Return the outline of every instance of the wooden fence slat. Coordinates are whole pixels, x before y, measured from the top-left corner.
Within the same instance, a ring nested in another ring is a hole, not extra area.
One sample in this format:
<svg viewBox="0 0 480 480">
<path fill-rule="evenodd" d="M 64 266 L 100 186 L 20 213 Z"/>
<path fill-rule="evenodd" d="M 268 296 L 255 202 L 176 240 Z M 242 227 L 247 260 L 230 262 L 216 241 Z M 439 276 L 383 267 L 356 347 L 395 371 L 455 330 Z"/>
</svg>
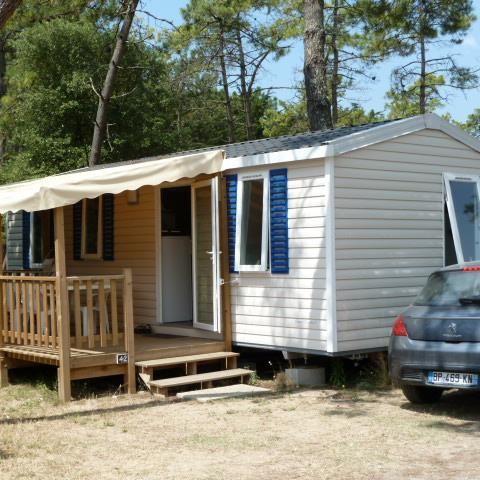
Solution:
<svg viewBox="0 0 480 480">
<path fill-rule="evenodd" d="M 23 340 L 23 344 L 26 345 L 28 344 L 28 320 L 27 309 L 28 305 L 27 296 L 27 291 L 26 284 L 22 282 L 21 287 L 22 310 L 23 329 L 22 334 Z"/>
<path fill-rule="evenodd" d="M 35 344 L 35 327 L 34 296 L 34 284 L 30 282 L 28 285 L 28 300 L 29 318 L 30 344 L 33 345 Z"/>
<path fill-rule="evenodd" d="M 41 315 L 41 311 L 40 290 L 40 286 L 39 282 L 34 284 L 35 294 L 35 299 L 34 306 L 35 304 L 36 324 L 36 332 L 37 345 L 41 345 L 42 341 L 42 334 Z"/>
<path fill-rule="evenodd" d="M 86 333 L 82 331 L 82 321 L 81 308 L 80 285 L 80 281 L 77 280 L 73 282 L 74 294 L 73 296 L 74 300 L 74 308 L 75 330 L 75 344 L 77 348 L 82 348 L 82 336 Z"/>
<path fill-rule="evenodd" d="M 4 283 L 3 282 L 2 289 L 2 310 L 3 314 L 2 317 L 3 317 L 2 321 L 3 337 L 3 341 L 6 342 L 8 341 L 8 317 L 7 298 L 7 294 L 8 284 Z"/>
<path fill-rule="evenodd" d="M 107 345 L 106 336 L 106 309 L 105 292 L 104 279 L 98 281 L 98 304 L 97 306 L 99 310 L 100 326 L 100 343 L 101 347 L 105 347 Z"/>
<path fill-rule="evenodd" d="M 50 307 L 51 329 L 51 339 L 52 347 L 56 349 L 57 343 L 57 320 L 55 294 L 55 287 L 54 283 L 49 285 L 50 301 Z"/>
<path fill-rule="evenodd" d="M 15 319 L 15 329 L 16 343 L 21 345 L 21 305 L 20 286 L 20 282 L 15 282 Z"/>
<path fill-rule="evenodd" d="M 7 293 L 6 287 L 7 287 L 6 283 L 2 282 L 1 299 L 0 297 L 1 303 L 0 307 L 2 310 L 2 321 L 0 327 L 2 329 L 1 333 L 3 342 L 6 342 L 8 339 L 8 328 L 7 297 L 6 293 Z"/>
<path fill-rule="evenodd" d="M 14 327 L 15 323 L 14 318 L 14 303 L 13 286 L 13 282 L 8 285 L 8 296 L 9 318 L 9 325 L 10 339 L 10 343 L 15 343 L 15 331 Z"/>
<path fill-rule="evenodd" d="M 94 328 L 94 322 L 93 301 L 92 284 L 92 280 L 87 280 L 86 283 L 87 308 L 88 328 L 88 347 L 92 348 L 95 346 L 94 337 L 95 333 Z"/>
<path fill-rule="evenodd" d="M 47 286 L 44 282 L 42 285 L 42 327 L 44 330 L 44 342 L 45 346 L 49 346 L 49 337 L 50 333 L 49 318 L 48 301 L 47 290 Z"/>
<path fill-rule="evenodd" d="M 111 313 L 110 311 L 111 317 L 112 339 L 113 345 L 118 345 L 119 343 L 118 315 L 117 306 L 117 280 L 111 280 L 110 285 Z"/>
</svg>

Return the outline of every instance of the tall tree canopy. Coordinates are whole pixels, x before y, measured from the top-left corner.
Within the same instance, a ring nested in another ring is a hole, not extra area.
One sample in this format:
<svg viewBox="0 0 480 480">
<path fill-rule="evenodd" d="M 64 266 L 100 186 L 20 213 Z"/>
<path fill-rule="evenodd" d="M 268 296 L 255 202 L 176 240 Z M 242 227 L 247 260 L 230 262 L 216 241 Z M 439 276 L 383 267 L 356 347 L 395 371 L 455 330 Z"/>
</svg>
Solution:
<svg viewBox="0 0 480 480">
<path fill-rule="evenodd" d="M 380 120 L 383 114 L 366 110 L 351 94 L 372 77 L 371 66 L 394 54 L 404 58 L 403 64 L 394 71 L 392 88 L 387 94 L 387 113 L 390 118 L 434 110 L 446 102 L 444 90 L 449 87 L 468 88 L 477 84 L 474 69 L 460 67 L 450 55 L 434 56 L 432 46 L 439 41 L 454 44 L 461 42 L 474 19 L 470 0 L 341 0 L 190 0 L 183 11 L 183 24 L 167 28 L 147 25 L 142 7 L 133 24 L 130 40 L 121 64 L 115 61 L 117 77 L 110 91 L 109 115 L 104 127 L 105 141 L 99 143 L 103 163 L 257 138 Z M 24 0 L 0 33 L 0 181 L 12 181 L 86 166 L 91 152 L 92 134 L 98 102 L 118 35 L 118 20 L 130 0 Z M 280 100 L 271 94 L 276 85 L 259 81 L 264 68 L 287 52 L 293 42 L 305 39 L 304 81 L 291 86 L 298 93 L 295 100 Z M 462 126 L 472 132 L 478 133 L 478 112 L 474 112 Z"/>
<path fill-rule="evenodd" d="M 189 51 L 191 61 L 196 63 L 197 68 L 215 73 L 223 92 L 228 131 L 228 141 L 233 142 L 243 138 L 252 139 L 258 136 L 258 118 L 254 107 L 258 76 L 266 60 L 271 57 L 278 58 L 288 51 L 288 46 L 284 42 L 286 25 L 275 16 L 278 0 L 191 0 L 182 13 L 186 23 L 174 35 L 173 44 Z M 236 115 L 233 99 L 234 94 L 238 94 L 243 105 L 243 116 Z M 239 133 L 239 125 L 244 132 Z"/>
<path fill-rule="evenodd" d="M 459 66 L 454 57 L 446 51 L 440 55 L 432 53 L 431 46 L 441 42 L 455 44 L 461 43 L 466 33 L 475 19 L 472 0 L 388 0 L 359 0 L 363 9 L 365 24 L 365 33 L 371 36 L 370 50 L 387 56 L 394 53 L 407 58 L 407 62 L 394 69 L 392 76 L 394 93 L 401 96 L 408 102 L 413 96 L 417 98 L 418 114 L 427 112 L 428 96 L 434 94 L 436 98 L 441 99 L 443 89 L 447 87 L 461 89 L 472 88 L 478 86 L 478 79 L 473 69 Z"/>
</svg>

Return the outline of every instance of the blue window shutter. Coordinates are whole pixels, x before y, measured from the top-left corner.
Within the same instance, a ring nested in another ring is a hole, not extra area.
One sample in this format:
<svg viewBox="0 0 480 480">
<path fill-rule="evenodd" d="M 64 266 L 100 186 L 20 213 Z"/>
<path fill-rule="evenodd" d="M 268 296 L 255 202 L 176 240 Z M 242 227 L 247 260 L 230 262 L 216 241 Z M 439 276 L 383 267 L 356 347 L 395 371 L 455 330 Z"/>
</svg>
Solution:
<svg viewBox="0 0 480 480">
<path fill-rule="evenodd" d="M 102 198 L 103 212 L 102 211 L 103 217 L 103 259 L 107 261 L 114 261 L 114 194 L 104 194 Z"/>
<path fill-rule="evenodd" d="M 73 254 L 74 260 L 81 260 L 81 253 L 82 231 L 82 211 L 83 205 L 81 201 L 73 205 Z"/>
<path fill-rule="evenodd" d="M 288 229 L 288 184 L 287 169 L 270 170 L 270 228 L 271 250 L 271 272 L 275 274 L 288 273 L 289 269 Z"/>
<path fill-rule="evenodd" d="M 22 257 L 23 269 L 27 270 L 30 269 L 30 212 L 22 211 Z"/>
<path fill-rule="evenodd" d="M 235 273 L 235 250 L 236 228 L 237 197 L 237 191 L 238 179 L 237 175 L 227 175 L 226 178 L 227 210 L 228 234 L 228 246 L 229 266 L 229 270 L 231 273 Z"/>
</svg>

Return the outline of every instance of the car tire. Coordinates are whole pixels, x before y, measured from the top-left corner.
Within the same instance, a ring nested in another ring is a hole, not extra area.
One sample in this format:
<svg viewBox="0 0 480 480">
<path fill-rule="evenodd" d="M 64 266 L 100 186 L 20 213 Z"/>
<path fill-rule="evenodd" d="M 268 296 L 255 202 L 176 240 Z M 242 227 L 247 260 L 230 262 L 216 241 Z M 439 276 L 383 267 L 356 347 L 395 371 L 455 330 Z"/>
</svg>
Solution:
<svg viewBox="0 0 480 480">
<path fill-rule="evenodd" d="M 402 391 L 405 397 L 412 403 L 423 404 L 430 403 L 434 403 L 440 400 L 443 393 L 443 389 L 435 387 L 422 386 L 410 385 L 402 385 Z"/>
</svg>

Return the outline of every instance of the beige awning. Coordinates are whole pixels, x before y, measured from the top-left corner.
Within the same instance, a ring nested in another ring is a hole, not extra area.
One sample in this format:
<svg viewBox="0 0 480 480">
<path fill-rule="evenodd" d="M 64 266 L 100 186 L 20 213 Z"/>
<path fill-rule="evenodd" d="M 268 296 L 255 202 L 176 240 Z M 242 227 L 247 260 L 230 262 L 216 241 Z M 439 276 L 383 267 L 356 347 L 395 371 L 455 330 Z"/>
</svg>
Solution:
<svg viewBox="0 0 480 480">
<path fill-rule="evenodd" d="M 13 212 L 20 210 L 35 211 L 55 208 L 73 204 L 84 198 L 94 198 L 106 193 L 117 194 L 126 190 L 135 190 L 146 185 L 158 185 L 165 182 L 173 182 L 183 178 L 193 178 L 201 174 L 213 174 L 221 171 L 224 154 L 221 149 L 201 153 L 148 160 L 96 169 L 84 169 L 34 180 L 7 185 L 0 187 L 0 213 Z"/>
</svg>

